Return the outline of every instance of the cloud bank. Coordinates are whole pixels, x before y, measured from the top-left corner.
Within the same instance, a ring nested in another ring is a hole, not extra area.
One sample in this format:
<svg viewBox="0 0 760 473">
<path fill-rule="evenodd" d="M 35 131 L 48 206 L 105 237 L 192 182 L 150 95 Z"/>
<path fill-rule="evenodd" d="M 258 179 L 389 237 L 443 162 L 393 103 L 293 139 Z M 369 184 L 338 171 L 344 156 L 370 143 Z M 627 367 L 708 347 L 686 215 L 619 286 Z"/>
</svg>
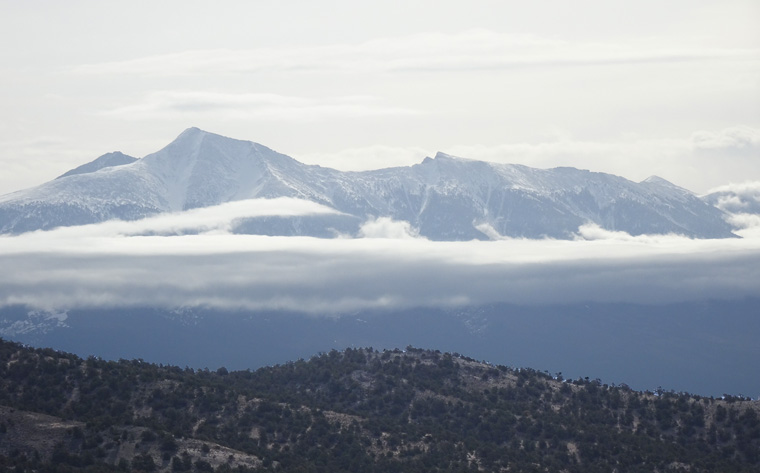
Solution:
<svg viewBox="0 0 760 473">
<path fill-rule="evenodd" d="M 274 237 L 230 234 L 226 230 L 236 218 L 251 214 L 250 209 L 224 207 L 220 209 L 203 209 L 221 215 L 214 224 L 201 226 L 202 233 L 187 234 L 198 214 L 174 215 L 135 222 L 116 222 L 0 237 L 0 264 L 9 270 L 0 272 L 0 305 L 23 304 L 42 309 L 127 306 L 188 307 L 196 306 L 247 310 L 284 309 L 331 316 L 368 308 L 404 308 L 422 306 L 449 306 L 503 302 L 522 304 L 574 303 L 586 301 L 656 303 L 711 299 L 739 298 L 760 294 L 760 239 L 694 240 L 672 235 L 632 237 L 591 227 L 581 227 L 577 241 L 515 240 L 456 242 L 434 242 L 414 237 L 408 223 L 379 219 L 364 224 L 363 238 L 320 239 L 305 237 Z M 323 211 L 304 207 L 301 212 Z"/>
<path fill-rule="evenodd" d="M 748 181 L 741 183 L 734 183 L 718 187 L 709 191 L 706 197 L 712 204 L 727 213 L 727 221 L 737 229 L 734 233 L 747 238 L 760 238 L 760 181 Z"/>
</svg>

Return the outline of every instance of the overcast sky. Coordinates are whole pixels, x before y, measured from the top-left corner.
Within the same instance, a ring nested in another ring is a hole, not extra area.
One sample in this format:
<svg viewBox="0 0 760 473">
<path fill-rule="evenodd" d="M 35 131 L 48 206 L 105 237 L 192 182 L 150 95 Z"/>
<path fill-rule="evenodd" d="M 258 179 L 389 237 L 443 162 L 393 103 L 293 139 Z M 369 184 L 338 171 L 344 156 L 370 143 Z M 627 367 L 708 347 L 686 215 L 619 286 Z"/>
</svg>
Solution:
<svg viewBox="0 0 760 473">
<path fill-rule="evenodd" d="M 760 179 L 760 1 L 742 1 L 477 1 L 352 1 L 107 2 L 75 1 L 0 1 L 0 194 L 42 183 L 114 149 L 138 157 L 157 151 L 190 125 L 235 138 L 256 141 L 305 162 L 346 169 L 363 169 L 412 164 L 439 150 L 464 157 L 547 167 L 562 165 L 615 173 L 637 181 L 656 174 L 699 193 L 720 185 Z"/>
</svg>

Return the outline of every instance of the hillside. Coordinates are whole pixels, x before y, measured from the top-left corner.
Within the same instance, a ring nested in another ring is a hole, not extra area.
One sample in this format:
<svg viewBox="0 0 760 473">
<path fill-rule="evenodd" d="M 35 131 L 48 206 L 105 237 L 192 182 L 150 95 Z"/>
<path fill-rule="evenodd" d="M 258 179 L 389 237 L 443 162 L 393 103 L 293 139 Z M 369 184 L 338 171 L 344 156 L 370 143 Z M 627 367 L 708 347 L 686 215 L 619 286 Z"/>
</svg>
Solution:
<svg viewBox="0 0 760 473">
<path fill-rule="evenodd" d="M 371 349 L 347 349 L 256 371 L 194 370 L 145 363 L 140 360 L 112 362 L 94 358 L 85 359 L 48 349 L 33 349 L 0 341 L 0 423 L 0 469 L 24 471 L 287 471 L 291 472 L 482 471 L 563 471 L 570 472 L 619 471 L 757 471 L 760 466 L 760 402 L 731 398 L 719 400 L 669 392 L 644 393 L 587 379 L 569 380 L 537 371 L 494 366 L 457 355 L 416 349 L 377 352 Z"/>
</svg>

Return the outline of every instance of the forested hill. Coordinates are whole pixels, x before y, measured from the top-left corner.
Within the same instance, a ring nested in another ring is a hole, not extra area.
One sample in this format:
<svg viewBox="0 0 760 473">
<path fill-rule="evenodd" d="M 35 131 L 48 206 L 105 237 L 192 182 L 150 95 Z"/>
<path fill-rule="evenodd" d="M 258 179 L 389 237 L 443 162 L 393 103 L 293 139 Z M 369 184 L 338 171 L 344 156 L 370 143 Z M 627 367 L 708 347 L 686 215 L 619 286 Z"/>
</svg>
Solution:
<svg viewBox="0 0 760 473">
<path fill-rule="evenodd" d="M 110 362 L 0 341 L 0 471 L 166 471 L 405 472 L 528 471 L 571 472 L 760 471 L 760 402 L 733 398 L 718 400 L 668 392 L 644 393 L 587 379 L 567 380 L 537 371 L 494 366 L 460 356 L 410 348 L 405 351 L 344 350 L 257 371 L 195 370 L 131 361 Z"/>
</svg>

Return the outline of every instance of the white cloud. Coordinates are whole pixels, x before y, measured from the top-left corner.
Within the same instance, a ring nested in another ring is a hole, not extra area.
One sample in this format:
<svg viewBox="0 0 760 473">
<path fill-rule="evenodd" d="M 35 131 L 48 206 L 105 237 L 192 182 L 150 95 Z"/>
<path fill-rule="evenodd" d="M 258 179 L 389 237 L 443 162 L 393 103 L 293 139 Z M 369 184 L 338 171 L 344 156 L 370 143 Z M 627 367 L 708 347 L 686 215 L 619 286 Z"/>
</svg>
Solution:
<svg viewBox="0 0 760 473">
<path fill-rule="evenodd" d="M 749 205 L 756 204 L 760 205 L 760 181 L 747 181 L 740 183 L 732 183 L 716 187 L 708 191 L 708 194 L 724 194 L 720 196 L 725 198 L 724 202 L 729 203 L 735 203 L 742 207 L 746 207 Z"/>
<path fill-rule="evenodd" d="M 0 236 L 0 241 L 4 241 L 6 253 L 22 253 L 31 249 L 43 247 L 47 241 L 55 241 L 54 251 L 95 252 L 102 251 L 114 244 L 117 249 L 135 240 L 126 237 L 160 236 L 165 237 L 193 234 L 205 234 L 228 235 L 240 220 L 250 218 L 277 216 L 287 217 L 317 215 L 341 215 L 341 213 L 331 208 L 309 201 L 293 198 L 281 197 L 272 199 L 251 199 L 229 202 L 213 206 L 172 213 L 165 213 L 134 221 L 114 220 L 93 224 L 76 226 L 60 227 L 50 231 L 34 231 L 17 238 Z M 144 249 L 152 253 L 162 253 L 182 240 L 178 239 L 160 238 L 154 241 L 157 245 L 155 250 Z"/>
<path fill-rule="evenodd" d="M 727 221 L 737 229 L 735 233 L 744 238 L 760 238 L 760 215 L 756 214 L 742 213 L 735 213 L 728 216 Z"/>
<path fill-rule="evenodd" d="M 479 223 L 481 224 L 474 225 L 476 229 L 485 235 L 492 240 L 504 240 L 509 239 L 499 233 L 493 226 L 488 223 Z"/>
<path fill-rule="evenodd" d="M 756 159 L 760 154 L 760 130 L 746 126 L 740 127 L 731 127 L 716 132 L 708 131 L 701 131 L 695 132 L 692 136 L 692 141 L 695 148 L 699 150 L 712 151 L 718 150 L 747 151 L 752 151 Z"/>
<path fill-rule="evenodd" d="M 612 240 L 624 242 L 636 242 L 646 244 L 650 244 L 655 243 L 659 244 L 676 242 L 681 243 L 689 238 L 682 235 L 671 234 L 661 235 L 650 235 L 646 234 L 640 235 L 632 235 L 622 231 L 615 231 L 607 230 L 594 223 L 588 223 L 580 226 L 576 235 L 576 240 L 590 241 L 605 240 Z"/>
<path fill-rule="evenodd" d="M 132 227 L 120 227 L 121 221 L 0 238 L 0 265 L 14 270 L 0 272 L 0 305 L 27 304 L 44 309 L 109 306 L 205 306 L 228 308 L 300 310 L 316 314 L 333 314 L 375 307 L 393 308 L 505 302 L 527 304 L 569 303 L 586 301 L 654 303 L 744 297 L 760 294 L 760 239 L 694 240 L 676 236 L 631 237 L 586 227 L 579 230 L 594 241 L 517 240 L 456 242 L 434 242 L 409 236 L 410 229 L 402 223 L 379 219 L 366 225 L 367 236 L 391 236 L 396 238 L 321 239 L 302 237 L 273 237 L 227 234 L 221 224 L 216 231 L 193 235 L 165 236 L 135 236 L 135 230 L 187 228 L 188 223 L 171 216 L 166 221 L 134 222 Z M 229 216 L 251 213 L 229 210 Z"/>
<path fill-rule="evenodd" d="M 717 192 L 732 192 L 738 194 L 746 194 L 751 195 L 754 197 L 760 195 L 760 181 L 748 181 L 740 183 L 732 183 L 720 186 L 714 188 L 709 191 L 710 193 Z"/>
<path fill-rule="evenodd" d="M 733 183 L 717 187 L 710 190 L 707 195 L 711 203 L 728 214 L 726 220 L 736 229 L 734 233 L 746 238 L 755 238 L 760 237 L 760 181 L 749 181 L 741 183 Z"/>
<path fill-rule="evenodd" d="M 409 222 L 403 221 L 395 221 L 388 217 L 380 217 L 375 219 L 370 219 L 360 226 L 359 231 L 359 235 L 364 238 L 404 239 L 419 238 L 419 231 L 412 227 Z"/>
<path fill-rule="evenodd" d="M 722 210 L 727 211 L 730 209 L 742 209 L 748 207 L 749 204 L 738 196 L 734 195 L 724 196 L 719 197 L 717 202 L 715 205 Z"/>
<path fill-rule="evenodd" d="M 152 234 L 170 235 L 191 232 L 203 232 L 216 231 L 229 232 L 236 221 L 241 219 L 270 216 L 297 216 L 327 214 L 341 214 L 338 211 L 313 202 L 292 198 L 282 197 L 271 199 L 252 199 L 229 202 L 214 206 L 195 209 L 175 213 L 165 214 L 136 221 L 112 221 L 105 224 L 91 226 L 95 228 L 110 228 L 125 236 Z"/>
</svg>

